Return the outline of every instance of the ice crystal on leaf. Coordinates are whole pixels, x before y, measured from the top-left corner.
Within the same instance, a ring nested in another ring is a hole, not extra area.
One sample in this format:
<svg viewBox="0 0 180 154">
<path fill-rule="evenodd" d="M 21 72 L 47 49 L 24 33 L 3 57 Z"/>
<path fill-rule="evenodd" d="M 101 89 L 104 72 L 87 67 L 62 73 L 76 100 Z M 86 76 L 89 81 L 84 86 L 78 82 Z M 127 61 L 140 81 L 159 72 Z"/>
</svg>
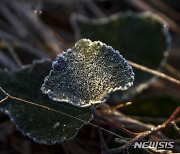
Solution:
<svg viewBox="0 0 180 154">
<path fill-rule="evenodd" d="M 125 90 L 130 87 L 133 83 L 134 78 L 134 74 L 132 69 L 118 51 L 115 51 L 112 47 L 105 44 L 99 41 L 92 41 L 88 39 L 82 39 L 77 42 L 73 48 L 68 50 L 68 51 L 58 55 L 55 62 L 53 62 L 52 69 L 50 72 L 49 76 L 46 77 L 41 89 L 43 93 L 48 94 L 51 99 L 60 102 L 64 101 L 80 107 L 84 107 L 88 106 L 92 104 L 104 102 L 107 98 L 108 94 L 114 91 L 119 90 Z"/>
</svg>

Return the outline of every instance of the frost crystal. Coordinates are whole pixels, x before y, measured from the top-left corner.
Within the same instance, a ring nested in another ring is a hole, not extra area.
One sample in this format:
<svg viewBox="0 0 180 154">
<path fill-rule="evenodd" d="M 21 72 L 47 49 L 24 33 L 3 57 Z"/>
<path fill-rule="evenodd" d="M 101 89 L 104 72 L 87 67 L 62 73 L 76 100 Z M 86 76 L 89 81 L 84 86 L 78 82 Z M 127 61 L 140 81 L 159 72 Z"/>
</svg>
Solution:
<svg viewBox="0 0 180 154">
<path fill-rule="evenodd" d="M 133 83 L 134 78 L 134 74 L 132 68 L 127 63 L 125 59 L 120 55 L 118 51 L 115 51 L 112 47 L 105 44 L 99 41 L 95 41 L 93 42 L 87 39 L 82 39 L 77 42 L 73 48 L 68 50 L 68 51 L 58 55 L 55 62 L 53 62 L 51 70 L 49 76 L 46 77 L 44 83 L 41 88 L 42 92 L 46 94 L 53 100 L 62 102 L 63 101 L 70 103 L 76 106 L 83 107 L 89 106 L 92 104 L 104 102 L 107 98 L 108 94 L 114 91 L 119 90 L 125 90 L 129 88 Z"/>
</svg>

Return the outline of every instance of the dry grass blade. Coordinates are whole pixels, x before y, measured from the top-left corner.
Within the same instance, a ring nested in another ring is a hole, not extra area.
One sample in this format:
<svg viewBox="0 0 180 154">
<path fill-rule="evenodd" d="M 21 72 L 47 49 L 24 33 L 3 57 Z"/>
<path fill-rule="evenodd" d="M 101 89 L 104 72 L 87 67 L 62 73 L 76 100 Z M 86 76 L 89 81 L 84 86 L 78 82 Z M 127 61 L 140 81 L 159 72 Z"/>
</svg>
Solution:
<svg viewBox="0 0 180 154">
<path fill-rule="evenodd" d="M 21 61 L 12 47 L 12 46 L 9 45 L 6 41 L 2 41 L 2 44 L 1 45 L 5 46 L 8 50 L 8 51 L 10 54 L 12 58 L 16 63 L 18 66 L 18 67 L 22 66 L 22 62 Z"/>
<path fill-rule="evenodd" d="M 180 21 L 180 16 L 179 12 L 176 11 L 168 6 L 167 4 L 160 0 L 150 0 L 149 2 L 151 3 L 158 8 L 167 14 L 172 18 L 176 20 L 176 21 Z"/>
<path fill-rule="evenodd" d="M 18 69 L 18 65 L 15 64 L 17 63 L 15 63 L 5 54 L 0 50 L 0 64 L 1 64 L 6 68 L 11 69 L 9 70 L 14 70 Z"/>
<path fill-rule="evenodd" d="M 180 72 L 170 65 L 168 63 L 167 65 L 166 63 L 165 68 L 167 71 L 175 76 L 179 79 L 180 79 Z"/>
</svg>

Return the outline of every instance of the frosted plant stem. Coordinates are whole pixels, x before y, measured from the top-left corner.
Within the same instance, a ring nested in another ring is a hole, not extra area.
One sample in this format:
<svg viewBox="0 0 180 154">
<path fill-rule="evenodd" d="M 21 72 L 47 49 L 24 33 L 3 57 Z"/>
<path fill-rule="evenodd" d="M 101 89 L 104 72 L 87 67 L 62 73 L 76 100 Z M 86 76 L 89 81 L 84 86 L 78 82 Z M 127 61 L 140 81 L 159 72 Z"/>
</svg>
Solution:
<svg viewBox="0 0 180 154">
<path fill-rule="evenodd" d="M 101 143 L 102 154 L 107 154 L 107 152 L 108 150 L 105 142 L 104 139 L 102 132 L 100 128 L 99 119 L 97 115 L 96 114 L 94 105 L 91 105 L 91 112 L 96 123 L 99 135 Z"/>
<path fill-rule="evenodd" d="M 128 63 L 132 66 L 136 68 L 145 72 L 148 72 L 149 73 L 157 76 L 167 80 L 177 84 L 180 85 L 180 81 L 179 80 L 165 74 L 161 72 L 159 72 L 144 66 L 138 64 L 128 60 Z"/>
</svg>

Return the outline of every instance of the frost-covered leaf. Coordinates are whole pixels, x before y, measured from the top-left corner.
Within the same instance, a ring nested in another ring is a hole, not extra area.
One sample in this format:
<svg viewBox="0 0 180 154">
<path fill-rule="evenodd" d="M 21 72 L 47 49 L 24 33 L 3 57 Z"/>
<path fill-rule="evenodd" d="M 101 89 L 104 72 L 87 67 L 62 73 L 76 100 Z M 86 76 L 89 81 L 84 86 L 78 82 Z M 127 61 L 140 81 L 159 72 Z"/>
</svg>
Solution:
<svg viewBox="0 0 180 154">
<path fill-rule="evenodd" d="M 107 98 L 108 94 L 114 91 L 119 90 L 125 90 L 133 84 L 134 76 L 131 66 L 129 66 L 124 58 L 116 51 L 111 47 L 99 41 L 95 41 L 93 42 L 87 39 L 82 39 L 77 42 L 73 48 L 62 54 L 58 55 L 56 60 L 53 64 L 52 69 L 50 73 L 46 78 L 44 83 L 41 88 L 44 93 L 48 94 L 51 99 L 58 101 L 65 101 L 72 104 L 77 106 L 84 107 L 88 106 L 92 104 L 104 102 Z"/>
<path fill-rule="evenodd" d="M 147 67 L 154 69 L 158 69 L 165 62 L 165 58 L 168 54 L 167 50 L 169 45 L 170 39 L 169 35 L 167 31 L 167 26 L 160 18 L 153 14 L 149 13 L 133 13 L 127 12 L 129 13 L 121 13 L 111 16 L 107 18 L 97 19 L 89 19 L 83 16 L 79 15 L 74 15 L 72 18 L 72 23 L 75 30 L 75 34 L 77 39 L 84 38 L 88 38 L 92 40 L 99 40 L 106 43 L 111 45 L 112 47 L 116 49 L 127 59 Z M 153 76 L 149 74 L 134 68 L 135 76 L 136 77 L 133 88 L 143 89 L 142 87 L 148 87 L 143 84 L 151 83 Z"/>
<path fill-rule="evenodd" d="M 74 119 L 65 115 L 58 113 L 39 107 L 29 104 L 23 102 L 15 101 L 12 99 L 0 104 L 0 109 L 9 115 L 11 119 L 24 134 L 34 139 L 34 141 L 45 144 L 53 144 L 56 142 L 60 142 L 74 137 L 83 124 L 82 122 Z M 19 71 L 11 72 L 0 70 L 0 85 L 9 93 L 14 96 L 28 100 L 54 109 L 58 111 L 63 112 L 84 120 L 88 122 L 92 118 L 88 108 L 83 110 L 63 102 L 54 102 L 49 99 L 48 96 L 43 94 L 40 89 L 46 75 L 47 76 L 51 68 L 52 62 L 49 60 L 44 60 L 42 61 L 36 61 L 33 65 L 27 66 L 20 70 Z M 0 99 L 4 98 L 0 92 Z"/>
</svg>

